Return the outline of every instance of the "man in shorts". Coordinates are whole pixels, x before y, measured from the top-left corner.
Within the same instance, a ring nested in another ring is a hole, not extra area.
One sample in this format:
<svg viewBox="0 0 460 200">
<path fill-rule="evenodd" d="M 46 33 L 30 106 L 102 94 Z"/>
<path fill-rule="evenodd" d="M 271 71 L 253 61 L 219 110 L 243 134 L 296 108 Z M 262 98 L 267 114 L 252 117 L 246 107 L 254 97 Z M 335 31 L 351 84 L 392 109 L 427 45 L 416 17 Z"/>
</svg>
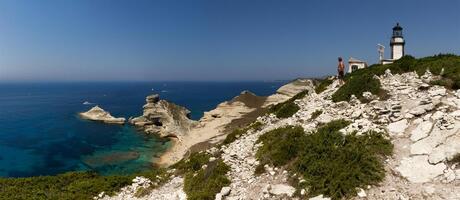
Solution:
<svg viewBox="0 0 460 200">
<path fill-rule="evenodd" d="M 345 82 L 343 81 L 344 75 L 344 71 L 345 67 L 343 61 L 343 60 L 340 56 L 338 59 L 339 62 L 338 67 L 338 74 L 339 84 L 341 85 Z"/>
</svg>

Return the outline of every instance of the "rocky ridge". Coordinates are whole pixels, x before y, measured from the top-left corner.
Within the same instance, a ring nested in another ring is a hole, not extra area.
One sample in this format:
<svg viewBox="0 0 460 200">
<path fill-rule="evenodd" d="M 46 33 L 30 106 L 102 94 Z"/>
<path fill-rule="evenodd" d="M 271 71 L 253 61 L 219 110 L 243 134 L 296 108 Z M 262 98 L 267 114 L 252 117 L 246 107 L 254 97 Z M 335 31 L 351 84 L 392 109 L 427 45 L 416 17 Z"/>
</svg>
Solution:
<svg viewBox="0 0 460 200">
<path fill-rule="evenodd" d="M 284 119 L 279 119 L 273 114 L 262 116 L 256 119 L 264 125 L 258 130 L 250 130 L 230 144 L 212 148 L 206 151 L 213 155 L 219 155 L 231 169 L 227 174 L 232 183 L 228 187 L 224 187 L 215 199 L 304 199 L 308 191 L 300 190 L 300 196 L 293 196 L 295 189 L 288 184 L 289 173 L 285 169 L 268 166 L 264 166 L 266 172 L 260 175 L 254 175 L 255 168 L 259 163 L 254 154 L 261 145 L 255 143 L 261 135 L 271 130 L 288 125 L 301 125 L 307 132 L 313 131 L 320 125 L 336 119 L 345 119 L 351 121 L 350 125 L 341 130 L 345 135 L 355 131 L 359 134 L 369 130 L 387 133 L 394 147 L 393 155 L 384 161 L 386 173 L 385 179 L 377 185 L 358 189 L 358 195 L 353 199 L 460 199 L 460 169 L 458 165 L 450 162 L 454 156 L 460 154 L 460 90 L 451 91 L 439 86 L 431 86 L 427 84 L 434 77 L 428 72 L 419 77 L 416 73 L 392 74 L 388 69 L 385 74 L 378 77 L 383 87 L 389 93 L 390 99 L 382 100 L 369 93 L 362 94 L 369 103 L 360 102 L 355 96 L 348 102 L 332 102 L 331 95 L 339 88 L 338 81 L 334 81 L 325 91 L 319 94 L 311 92 L 303 98 L 294 101 L 301 109 L 291 117 Z M 160 192 L 177 193 L 182 192 L 183 182 L 180 177 L 175 177 L 168 183 L 155 190 L 152 194 Z M 321 114 L 314 119 L 310 118 L 316 110 L 322 110 Z M 330 199 L 322 195 L 310 199 L 317 200 Z M 178 195 L 169 199 L 182 199 L 186 197 Z M 131 196 L 125 199 L 138 199 Z M 118 199 L 119 195 L 112 198 Z M 171 187 L 173 181 L 175 185 Z"/>
</svg>

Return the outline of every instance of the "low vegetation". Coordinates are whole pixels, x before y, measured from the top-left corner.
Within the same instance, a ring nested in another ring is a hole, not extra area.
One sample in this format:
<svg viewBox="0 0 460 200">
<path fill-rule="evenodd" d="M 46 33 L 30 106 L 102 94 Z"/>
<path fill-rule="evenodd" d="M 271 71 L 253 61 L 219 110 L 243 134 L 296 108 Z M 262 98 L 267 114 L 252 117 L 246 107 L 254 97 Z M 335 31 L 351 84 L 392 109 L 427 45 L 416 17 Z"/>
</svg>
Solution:
<svg viewBox="0 0 460 200">
<path fill-rule="evenodd" d="M 300 107 L 296 104 L 293 102 L 297 99 L 300 99 L 304 97 L 308 94 L 308 90 L 306 90 L 299 93 L 285 102 L 279 103 L 271 107 L 269 111 L 272 113 L 273 113 L 279 118 L 288 118 L 295 114 L 299 109 L 300 111 Z"/>
<path fill-rule="evenodd" d="M 189 200 L 208 200 L 214 199 L 216 194 L 220 192 L 221 188 L 230 184 L 230 180 L 226 177 L 226 173 L 231 169 L 219 158 L 210 162 L 210 155 L 206 153 L 193 153 L 188 159 L 184 159 L 172 167 L 177 169 L 179 173 L 184 174 L 184 190 Z"/>
<path fill-rule="evenodd" d="M 70 172 L 53 176 L 42 176 L 23 178 L 0 178 L 0 199 L 54 199 L 58 200 L 65 199 L 91 199 L 103 191 L 107 194 L 113 194 L 123 187 L 127 185 L 131 184 L 133 178 L 137 176 L 143 176 L 153 181 L 158 180 L 159 182 L 163 182 L 167 180 L 165 176 L 166 172 L 161 169 L 127 175 L 123 175 L 101 176 L 94 172 Z"/>
<path fill-rule="evenodd" d="M 315 119 L 322 114 L 323 111 L 321 110 L 318 110 L 314 111 L 311 115 L 311 120 Z"/>
<path fill-rule="evenodd" d="M 264 125 L 261 122 L 257 121 L 250 124 L 250 125 L 242 129 L 237 129 L 233 130 L 230 134 L 227 135 L 223 142 L 223 144 L 229 144 L 236 140 L 238 138 L 242 135 L 246 133 L 247 131 L 252 129 L 252 130 L 256 131 L 261 129 L 260 128 Z"/>
<path fill-rule="evenodd" d="M 435 75 L 439 75 L 440 79 L 432 82 L 432 84 L 442 85 L 452 89 L 460 89 L 460 56 L 449 54 L 442 54 L 438 55 L 417 59 L 409 55 L 403 57 L 392 64 L 384 65 L 376 64 L 366 68 L 358 70 L 345 76 L 345 84 L 333 94 L 332 99 L 334 102 L 343 101 L 348 101 L 352 95 L 354 95 L 363 101 L 362 93 L 368 91 L 381 97 L 385 97 L 385 91 L 381 89 L 380 82 L 374 78 L 374 75 L 383 75 L 386 69 L 390 69 L 393 74 L 398 74 L 415 71 L 419 75 L 423 75 L 428 69 Z"/>
<path fill-rule="evenodd" d="M 460 153 L 456 153 L 458 154 L 454 155 L 454 157 L 449 161 L 448 162 L 453 165 L 454 164 L 460 165 Z"/>
<path fill-rule="evenodd" d="M 319 81 L 319 84 L 315 87 L 315 91 L 318 95 L 319 94 L 325 90 L 326 90 L 329 85 L 333 83 L 333 79 L 332 79 L 329 77 Z"/>
<path fill-rule="evenodd" d="M 359 135 L 352 133 L 348 135 L 344 135 L 338 131 L 350 123 L 343 120 L 337 120 L 329 123 L 321 127 L 314 133 L 306 134 L 302 128 L 298 126 L 289 126 L 276 129 L 266 133 L 257 140 L 263 144 L 256 153 L 256 156 L 260 162 L 259 168 L 267 164 L 279 167 L 285 167 L 289 169 L 292 174 L 300 174 L 305 181 L 296 186 L 299 188 L 306 188 L 309 196 L 315 196 L 321 194 L 331 197 L 333 199 L 339 199 L 356 195 L 356 188 L 363 188 L 369 185 L 376 184 L 382 180 L 385 174 L 382 162 L 383 157 L 391 154 L 393 146 L 389 140 L 384 137 L 382 133 L 370 132 Z"/>
</svg>

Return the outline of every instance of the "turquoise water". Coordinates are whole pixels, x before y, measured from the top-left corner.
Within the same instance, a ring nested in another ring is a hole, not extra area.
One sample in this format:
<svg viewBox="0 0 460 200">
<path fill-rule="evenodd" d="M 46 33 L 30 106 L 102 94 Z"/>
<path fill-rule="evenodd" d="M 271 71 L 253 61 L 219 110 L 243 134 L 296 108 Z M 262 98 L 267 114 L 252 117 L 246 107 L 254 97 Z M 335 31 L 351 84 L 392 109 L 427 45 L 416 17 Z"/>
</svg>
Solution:
<svg viewBox="0 0 460 200">
<path fill-rule="evenodd" d="M 153 93 L 159 93 L 160 97 L 186 107 L 191 110 L 193 119 L 199 119 L 205 111 L 213 109 L 216 105 L 237 95 L 243 90 L 249 90 L 259 95 L 269 95 L 286 82 L 157 82 L 151 83 L 142 82 L 138 83 L 0 83 L 0 177 L 21 177 L 41 175 L 49 175 L 76 170 L 95 170 L 102 174 L 119 174 L 130 173 L 152 167 L 152 159 L 158 156 L 168 148 L 170 144 L 168 140 L 160 138 L 154 135 L 147 135 L 128 125 L 111 125 L 79 119 L 77 114 L 90 108 L 95 105 L 99 105 L 116 116 L 128 117 L 141 115 L 146 96 Z M 84 100 L 95 104 L 89 105 L 83 105 Z"/>
</svg>

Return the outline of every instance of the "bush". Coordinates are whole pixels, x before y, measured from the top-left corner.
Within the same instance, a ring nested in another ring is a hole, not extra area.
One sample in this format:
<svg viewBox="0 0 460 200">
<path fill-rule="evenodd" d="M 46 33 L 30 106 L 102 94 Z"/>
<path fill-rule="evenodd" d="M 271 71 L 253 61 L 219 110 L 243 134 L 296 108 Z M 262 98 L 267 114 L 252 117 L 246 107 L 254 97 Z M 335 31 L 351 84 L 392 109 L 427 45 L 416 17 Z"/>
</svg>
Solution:
<svg viewBox="0 0 460 200">
<path fill-rule="evenodd" d="M 279 118 L 286 118 L 290 117 L 295 114 L 299 109 L 300 111 L 300 107 L 294 103 L 295 100 L 300 99 L 304 97 L 308 94 L 308 89 L 297 94 L 285 102 L 279 103 L 271 107 L 269 111 L 272 113 L 273 113 Z"/>
<path fill-rule="evenodd" d="M 362 93 L 368 91 L 374 94 L 378 94 L 381 93 L 381 86 L 379 80 L 378 80 L 374 78 L 374 74 L 370 73 L 362 73 L 358 75 L 349 76 L 345 81 L 345 84 L 338 89 L 332 96 L 332 100 L 335 102 L 343 101 L 347 101 L 350 99 L 351 95 L 354 95 L 359 99 L 363 100 Z"/>
<path fill-rule="evenodd" d="M 333 80 L 329 78 L 324 78 L 326 79 L 321 80 L 319 84 L 315 87 L 315 91 L 318 95 L 319 94 L 325 90 L 326 90 L 329 85 L 333 83 Z"/>
<path fill-rule="evenodd" d="M 322 114 L 322 110 L 318 110 L 314 111 L 311 115 L 311 120 L 315 119 Z"/>
<path fill-rule="evenodd" d="M 457 153 L 452 159 L 447 162 L 450 164 L 460 164 L 460 153 Z"/>
<path fill-rule="evenodd" d="M 246 133 L 247 131 L 252 129 L 252 130 L 256 131 L 260 130 L 260 129 L 263 125 L 263 123 L 262 123 L 258 121 L 251 123 L 251 124 L 243 129 L 237 129 L 233 130 L 230 134 L 227 135 L 223 142 L 223 144 L 229 144 L 233 142 L 242 135 Z"/>
<path fill-rule="evenodd" d="M 188 158 L 184 159 L 183 159 L 177 163 L 171 166 L 171 168 L 175 168 L 179 172 L 177 173 L 183 174 L 189 172 L 194 172 L 199 170 L 203 167 L 202 166 L 209 162 L 210 157 L 211 157 L 209 154 L 205 153 L 198 153 L 196 152 L 191 154 Z"/>
<path fill-rule="evenodd" d="M 334 93 L 332 98 L 334 102 L 343 101 L 348 101 L 352 94 L 361 99 L 362 99 L 362 92 L 367 91 L 380 96 L 386 94 L 381 88 L 379 81 L 373 78 L 374 75 L 380 75 L 384 74 L 386 69 L 390 69 L 393 74 L 398 74 L 415 71 L 419 75 L 423 75 L 427 69 L 436 75 L 440 75 L 441 79 L 431 83 L 446 86 L 447 88 L 460 89 L 460 56 L 449 54 L 441 54 L 439 55 L 417 59 L 409 55 L 404 56 L 392 64 L 384 65 L 376 64 L 366 68 L 358 70 L 345 76 L 345 84 Z"/>
<path fill-rule="evenodd" d="M 289 126 L 280 128 L 270 131 L 259 137 L 258 142 L 262 142 L 263 146 L 260 147 L 255 156 L 260 160 L 260 165 L 271 164 L 275 166 L 281 166 L 286 164 L 291 160 L 296 157 L 301 147 L 300 146 L 301 144 L 297 141 L 305 136 L 304 131 L 302 127 L 298 126 Z"/>
<path fill-rule="evenodd" d="M 216 194 L 220 192 L 222 187 L 230 185 L 230 180 L 226 177 L 226 173 L 230 170 L 230 167 L 225 164 L 221 159 L 219 159 L 208 163 L 206 168 L 199 170 L 195 172 L 189 172 L 185 175 L 184 184 L 184 190 L 187 195 L 187 200 L 214 200 Z"/>
<path fill-rule="evenodd" d="M 256 154 L 257 158 L 261 161 L 260 165 L 271 164 L 275 166 L 285 166 L 293 173 L 301 174 L 306 181 L 301 187 L 307 187 L 310 196 L 315 196 L 321 194 L 328 196 L 334 199 L 339 199 L 356 195 L 356 188 L 376 184 L 382 180 L 385 174 L 382 162 L 382 157 L 391 154 L 393 146 L 389 140 L 385 139 L 382 133 L 368 132 L 358 136 L 354 133 L 345 136 L 338 131 L 350 123 L 343 120 L 336 120 L 329 123 L 319 128 L 316 132 L 306 135 L 301 127 L 294 127 L 290 126 L 273 130 L 260 137 L 258 141 L 263 143 Z"/>
<path fill-rule="evenodd" d="M 143 176 L 152 180 L 153 181 L 157 180 L 157 175 L 162 176 L 165 174 L 164 170 L 160 169 L 127 175 L 123 175 L 101 176 L 94 172 L 70 172 L 53 176 L 42 176 L 23 178 L 0 178 L 0 197 L 3 199 L 81 199 L 91 199 L 103 191 L 107 194 L 111 195 L 118 191 L 121 188 L 127 185 L 131 184 L 133 178 L 137 176 Z M 161 183 L 167 179 L 160 179 Z"/>
</svg>

